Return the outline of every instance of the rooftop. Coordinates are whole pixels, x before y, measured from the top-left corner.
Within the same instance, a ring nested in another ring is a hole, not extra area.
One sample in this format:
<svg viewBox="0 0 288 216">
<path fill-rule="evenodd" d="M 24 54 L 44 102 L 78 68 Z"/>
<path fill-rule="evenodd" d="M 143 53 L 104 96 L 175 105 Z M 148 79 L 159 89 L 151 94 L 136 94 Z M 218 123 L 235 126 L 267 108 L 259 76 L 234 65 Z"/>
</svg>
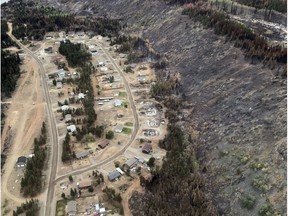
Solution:
<svg viewBox="0 0 288 216">
<path fill-rule="evenodd" d="M 85 179 L 81 181 L 80 181 L 78 185 L 80 189 L 81 188 L 86 188 L 91 186 L 92 185 L 92 181 L 89 179 Z"/>
<path fill-rule="evenodd" d="M 135 164 L 136 166 L 137 160 L 136 158 L 132 158 L 130 159 L 124 163 L 131 168 L 131 166 L 132 168 Z"/>
<path fill-rule="evenodd" d="M 79 152 L 75 153 L 76 158 L 79 159 L 87 156 L 89 153 L 88 151 L 81 151 L 83 152 Z"/>
<path fill-rule="evenodd" d="M 108 178 L 111 182 L 112 181 L 117 178 L 121 176 L 120 172 L 116 170 L 114 170 L 114 171 L 108 174 Z"/>
<path fill-rule="evenodd" d="M 76 210 L 77 202 L 73 200 L 71 202 L 70 200 L 67 204 L 67 211 L 68 213 L 73 212 L 77 213 L 76 212 Z"/>
<path fill-rule="evenodd" d="M 21 156 L 19 157 L 18 158 L 16 163 L 18 164 L 19 163 L 26 163 L 27 159 L 25 156 Z"/>
</svg>

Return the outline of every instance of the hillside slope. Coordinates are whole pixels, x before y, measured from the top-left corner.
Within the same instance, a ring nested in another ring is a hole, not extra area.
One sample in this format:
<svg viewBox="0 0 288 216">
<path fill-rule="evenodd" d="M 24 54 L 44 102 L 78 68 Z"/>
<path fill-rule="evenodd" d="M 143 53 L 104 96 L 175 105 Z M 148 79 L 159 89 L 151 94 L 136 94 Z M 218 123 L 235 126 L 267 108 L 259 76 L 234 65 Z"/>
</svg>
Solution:
<svg viewBox="0 0 288 216">
<path fill-rule="evenodd" d="M 198 131 L 198 156 L 200 165 L 207 180 L 207 190 L 212 191 L 219 214 L 230 215 L 256 215 L 266 207 L 272 212 L 275 207 L 283 216 L 286 211 L 285 199 L 286 195 L 286 102 L 286 80 L 280 78 L 281 70 L 271 70 L 266 68 L 261 64 L 251 64 L 249 60 L 244 59 L 243 52 L 221 37 L 214 35 L 212 30 L 206 29 L 181 14 L 182 8 L 178 6 L 169 6 L 162 2 L 156 1 L 125 0 L 109 1 L 63 1 L 56 3 L 62 8 L 84 14 L 92 14 L 105 15 L 121 18 L 128 23 L 129 31 L 139 35 L 149 42 L 150 46 L 158 53 L 166 58 L 169 63 L 166 72 L 180 72 L 182 79 L 181 91 L 184 99 L 191 103 L 192 111 L 182 117 L 183 128 L 192 127 Z M 240 203 L 247 195 L 257 199 L 253 210 L 242 209 Z"/>
</svg>

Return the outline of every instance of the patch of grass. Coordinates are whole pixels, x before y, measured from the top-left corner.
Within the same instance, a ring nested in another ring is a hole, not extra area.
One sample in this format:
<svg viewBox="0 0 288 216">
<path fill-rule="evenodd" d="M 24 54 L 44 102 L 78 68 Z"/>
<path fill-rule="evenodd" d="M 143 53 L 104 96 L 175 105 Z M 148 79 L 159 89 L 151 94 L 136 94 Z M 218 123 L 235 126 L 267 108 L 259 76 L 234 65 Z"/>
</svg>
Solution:
<svg viewBox="0 0 288 216">
<path fill-rule="evenodd" d="M 133 125 L 133 123 L 131 122 L 127 122 L 123 125 L 130 127 L 134 126 Z"/>
<path fill-rule="evenodd" d="M 65 210 L 66 204 L 66 200 L 62 200 L 64 199 L 57 201 L 56 208 L 56 216 L 65 216 L 66 214 Z"/>
<path fill-rule="evenodd" d="M 130 128 L 124 127 L 122 131 L 124 134 L 131 134 L 132 133 L 132 129 Z"/>
<path fill-rule="evenodd" d="M 254 196 L 246 195 L 242 197 L 241 196 L 240 202 L 242 207 L 247 209 L 250 210 L 254 208 L 256 202 L 256 198 Z"/>
<path fill-rule="evenodd" d="M 127 106 L 128 108 L 128 102 L 127 101 L 123 101 L 121 105 L 121 106 L 126 108 Z"/>
<path fill-rule="evenodd" d="M 120 92 L 119 95 L 119 97 L 123 97 L 127 96 L 127 93 L 125 92 Z"/>
</svg>

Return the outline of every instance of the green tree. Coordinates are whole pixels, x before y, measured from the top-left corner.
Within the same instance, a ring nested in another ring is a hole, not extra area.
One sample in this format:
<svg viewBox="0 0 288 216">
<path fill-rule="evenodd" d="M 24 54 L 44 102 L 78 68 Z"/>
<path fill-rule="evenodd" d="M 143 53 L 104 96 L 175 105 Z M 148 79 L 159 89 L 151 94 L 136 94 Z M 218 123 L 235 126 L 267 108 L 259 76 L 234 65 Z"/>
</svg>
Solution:
<svg viewBox="0 0 288 216">
<path fill-rule="evenodd" d="M 150 167 L 154 167 L 155 163 L 154 165 L 155 161 L 155 158 L 153 157 L 151 157 L 147 163 L 148 166 Z"/>
<path fill-rule="evenodd" d="M 88 190 L 91 194 L 94 190 L 93 186 L 90 186 L 88 189 Z"/>
<path fill-rule="evenodd" d="M 109 139 L 110 140 L 114 138 L 114 132 L 110 130 L 110 132 L 109 130 L 106 134 L 106 139 Z"/>
</svg>

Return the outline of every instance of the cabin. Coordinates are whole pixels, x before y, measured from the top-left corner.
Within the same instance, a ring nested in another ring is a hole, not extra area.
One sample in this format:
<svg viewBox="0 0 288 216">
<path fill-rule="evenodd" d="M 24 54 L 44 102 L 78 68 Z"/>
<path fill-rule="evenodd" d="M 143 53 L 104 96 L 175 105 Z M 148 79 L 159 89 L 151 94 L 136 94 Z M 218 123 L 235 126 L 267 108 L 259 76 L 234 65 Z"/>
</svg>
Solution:
<svg viewBox="0 0 288 216">
<path fill-rule="evenodd" d="M 88 156 L 89 155 L 89 151 L 83 151 L 75 153 L 76 160 L 77 159 L 82 159 Z"/>
<path fill-rule="evenodd" d="M 128 160 L 127 160 L 124 165 L 124 168 L 129 169 L 130 169 L 134 168 L 137 164 L 138 160 L 136 158 L 132 158 Z"/>
<path fill-rule="evenodd" d="M 117 133 L 121 133 L 124 127 L 121 125 L 116 125 L 114 129 L 115 132 Z"/>
<path fill-rule="evenodd" d="M 148 143 L 146 143 L 142 149 L 142 152 L 148 154 L 151 152 L 152 152 L 152 145 Z"/>
<path fill-rule="evenodd" d="M 103 149 L 107 146 L 109 145 L 109 141 L 110 140 L 104 139 L 97 145 L 102 149 Z"/>
</svg>

